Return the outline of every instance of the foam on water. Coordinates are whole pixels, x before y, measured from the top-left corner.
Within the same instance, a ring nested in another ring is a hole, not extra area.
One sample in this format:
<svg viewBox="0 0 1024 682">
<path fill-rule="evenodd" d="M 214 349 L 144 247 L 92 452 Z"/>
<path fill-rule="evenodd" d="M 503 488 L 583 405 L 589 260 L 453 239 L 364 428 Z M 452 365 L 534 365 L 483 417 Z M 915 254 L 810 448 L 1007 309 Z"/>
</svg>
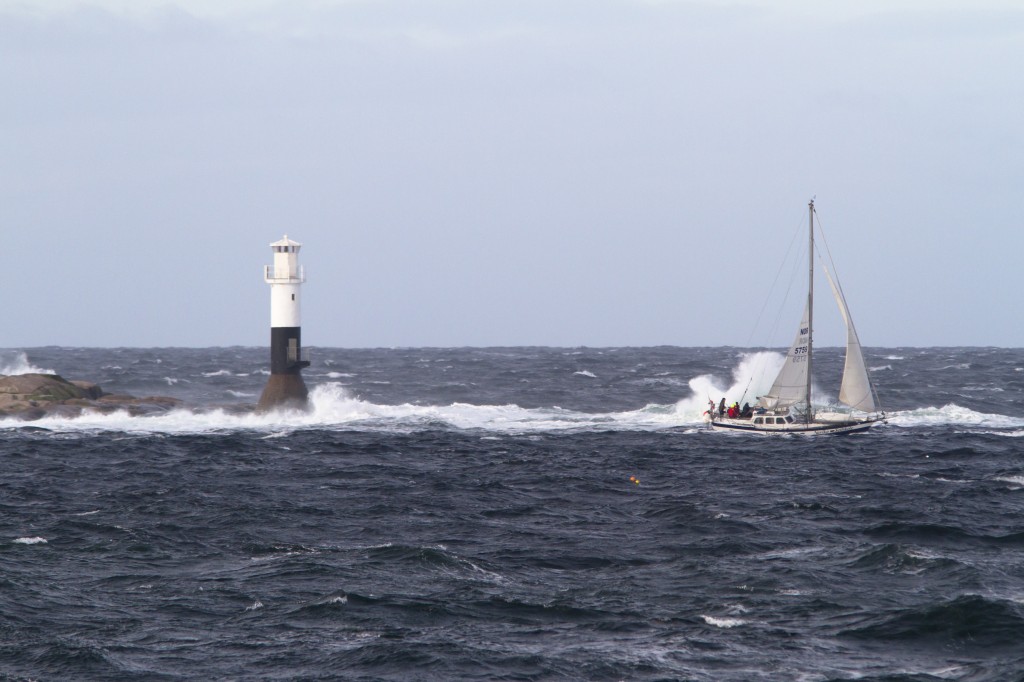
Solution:
<svg viewBox="0 0 1024 682">
<path fill-rule="evenodd" d="M 205 411 L 178 409 L 152 416 L 132 416 L 123 411 L 107 414 L 87 413 L 73 419 L 50 417 L 31 422 L 7 421 L 3 425 L 16 428 L 27 426 L 65 432 L 101 431 L 122 431 L 132 433 L 198 433 L 243 430 L 275 431 L 300 428 L 334 428 L 407 431 L 427 428 L 446 427 L 516 433 L 596 428 L 618 430 L 651 430 L 678 426 L 682 423 L 679 412 L 672 406 L 650 405 L 639 410 L 613 413 L 590 414 L 557 408 L 523 408 L 516 405 L 476 405 L 456 402 L 446 406 L 405 404 L 383 405 L 355 398 L 342 384 L 332 382 L 316 386 L 310 393 L 311 411 L 277 411 L 264 414 L 232 414 L 220 409 Z"/>
<path fill-rule="evenodd" d="M 725 617 L 716 617 L 705 615 L 701 615 L 702 619 L 708 624 L 720 628 L 730 629 L 739 626 L 745 625 L 746 621 L 742 619 Z"/>
<path fill-rule="evenodd" d="M 479 429 L 506 432 L 530 432 L 588 428 L 592 427 L 628 430 L 635 429 L 644 430 L 679 426 L 679 416 L 671 406 L 648 405 L 640 410 L 597 414 L 578 412 L 555 407 L 525 408 L 513 404 L 503 405 L 476 405 L 456 402 L 446 406 L 401 404 L 397 405 L 380 405 L 355 398 L 341 384 L 329 383 L 316 387 L 311 393 L 312 413 L 303 417 L 311 425 L 350 424 L 360 422 L 370 425 L 420 426 L 434 424 L 442 424 L 461 429 Z"/>
<path fill-rule="evenodd" d="M 889 415 L 889 423 L 903 427 L 911 427 L 949 425 L 976 426 L 995 429 L 1018 428 L 1024 427 L 1024 419 L 1016 418 L 998 414 L 988 414 L 979 412 L 951 403 L 941 407 L 927 407 L 893 413 Z"/>
<path fill-rule="evenodd" d="M 674 404 L 649 403 L 641 409 L 598 413 L 569 410 L 555 406 L 526 408 L 513 404 L 472 404 L 458 401 L 446 405 L 418 404 L 384 404 L 361 399 L 338 381 L 316 385 L 310 393 L 310 412 L 234 413 L 222 409 L 204 410 L 179 409 L 157 415 L 131 416 L 123 411 L 104 415 L 88 412 L 74 419 L 51 417 L 32 422 L 6 421 L 0 423 L 9 428 L 37 427 L 60 432 L 115 431 L 134 433 L 200 433 L 239 430 L 260 430 L 272 433 L 299 428 L 342 428 L 348 430 L 391 430 L 405 432 L 433 428 L 477 429 L 502 433 L 514 433 L 577 430 L 655 430 L 671 428 L 700 426 L 710 401 L 716 405 L 724 397 L 727 403 L 754 402 L 757 396 L 767 392 L 785 357 L 777 352 L 766 351 L 742 354 L 727 381 L 708 373 L 688 379 L 688 395 Z M 889 422 L 898 427 L 971 426 L 995 430 L 1002 436 L 1020 436 L 1024 419 L 982 413 L 951 403 L 941 407 L 926 407 L 889 413 Z M 18 353 L 8 368 L 40 370 L 29 363 L 24 353 Z M 226 388 L 226 394 L 238 398 L 254 398 L 255 393 Z M 233 375 L 228 369 L 203 374 L 211 378 Z M 815 388 L 815 403 L 822 404 L 829 398 Z M 594 375 L 588 371 L 577 371 L 586 378 Z"/>
</svg>

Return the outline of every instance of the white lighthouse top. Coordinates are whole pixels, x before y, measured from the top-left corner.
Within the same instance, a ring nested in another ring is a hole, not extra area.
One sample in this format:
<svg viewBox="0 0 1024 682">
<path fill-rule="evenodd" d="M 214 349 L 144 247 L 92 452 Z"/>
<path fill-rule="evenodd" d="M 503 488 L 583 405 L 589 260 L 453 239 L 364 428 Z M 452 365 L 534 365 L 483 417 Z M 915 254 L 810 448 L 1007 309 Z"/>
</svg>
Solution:
<svg viewBox="0 0 1024 682">
<path fill-rule="evenodd" d="M 281 240 L 271 243 L 270 245 L 276 253 L 297 253 L 301 247 L 301 243 L 295 241 L 288 238 L 286 233 Z"/>
<path fill-rule="evenodd" d="M 298 265 L 297 255 L 301 247 L 300 243 L 290 239 L 286 235 L 280 240 L 270 244 L 274 252 L 273 265 L 265 267 L 264 280 L 273 285 L 285 284 L 289 285 L 300 284 L 305 280 L 303 268 Z"/>
</svg>

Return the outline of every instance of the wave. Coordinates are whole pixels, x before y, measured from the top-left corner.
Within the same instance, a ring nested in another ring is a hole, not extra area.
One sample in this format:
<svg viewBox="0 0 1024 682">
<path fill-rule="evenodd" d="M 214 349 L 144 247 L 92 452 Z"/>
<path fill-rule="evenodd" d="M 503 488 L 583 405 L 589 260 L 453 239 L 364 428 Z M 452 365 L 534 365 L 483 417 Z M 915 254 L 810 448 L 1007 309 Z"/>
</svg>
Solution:
<svg viewBox="0 0 1024 682">
<path fill-rule="evenodd" d="M 456 403 L 448 405 L 378 404 L 356 398 L 341 384 L 332 382 L 316 386 L 310 393 L 310 411 L 277 411 L 260 414 L 253 412 L 239 414 L 225 409 L 201 410 L 177 409 L 155 415 L 133 416 L 123 411 L 106 414 L 86 412 L 76 418 L 48 417 L 31 422 L 7 421 L 2 424 L 10 428 L 31 428 L 63 432 L 117 431 L 131 433 L 205 433 L 235 430 L 261 430 L 273 433 L 285 430 L 316 428 L 336 428 L 361 430 L 416 431 L 433 428 L 448 428 L 518 433 L 578 430 L 655 430 L 675 427 L 685 423 L 686 416 L 673 405 L 649 405 L 638 410 L 610 413 L 587 413 L 557 408 L 525 408 L 514 405 L 479 405 Z"/>
<path fill-rule="evenodd" d="M 1024 532 L 1010 533 L 1003 535 L 976 534 L 959 527 L 941 524 L 886 522 L 866 530 L 865 534 L 872 537 L 897 540 L 920 545 L 934 544 L 944 546 L 955 544 L 965 545 L 1020 546 L 1024 543 Z"/>
<path fill-rule="evenodd" d="M 366 549 L 368 558 L 373 562 L 392 565 L 406 565 L 405 570 L 414 570 L 420 568 L 435 570 L 450 577 L 492 584 L 505 584 L 509 581 L 494 569 L 473 562 L 450 551 L 444 545 L 420 546 L 393 545 L 389 543 L 383 546 L 373 547 Z"/>
<path fill-rule="evenodd" d="M 315 386 L 310 394 L 311 408 L 308 412 L 276 412 L 258 415 L 242 405 L 211 409 L 178 409 L 164 413 L 131 417 L 122 411 L 104 415 L 87 412 L 77 418 L 48 417 L 34 422 L 4 421 L 2 425 L 15 428 L 33 427 L 57 431 L 115 430 L 125 432 L 195 433 L 256 429 L 272 433 L 301 428 L 340 428 L 348 430 L 385 430 L 406 432 L 434 428 L 475 429 L 505 433 L 524 433 L 577 430 L 649 431 L 679 427 L 698 432 L 710 403 L 754 402 L 757 396 L 767 392 L 785 357 L 777 352 L 767 351 L 741 354 L 729 380 L 707 373 L 685 381 L 689 394 L 672 404 L 651 403 L 636 410 L 601 413 L 580 412 L 555 406 L 526 408 L 516 405 L 452 403 L 447 405 L 379 404 L 357 398 L 340 382 L 328 382 Z M 888 413 L 889 424 L 899 427 L 965 426 L 982 428 L 1004 436 L 1024 436 L 1024 419 L 983 413 L 951 403 L 941 407 L 926 407 Z M 235 398 L 251 398 L 256 394 L 231 388 L 226 393 Z M 17 368 L 32 368 L 23 352 L 15 358 Z M 203 375 L 214 378 L 233 374 L 229 369 L 220 369 Z M 821 403 L 825 395 L 816 389 L 814 402 Z M 594 376 L 583 369 L 575 374 Z"/>
<path fill-rule="evenodd" d="M 215 371 L 211 372 L 202 372 L 201 375 L 205 377 L 232 376 L 235 374 L 229 370 L 225 369 Z"/>
<path fill-rule="evenodd" d="M 15 544 L 24 544 L 28 545 L 41 544 L 46 544 L 47 540 L 41 537 L 35 536 L 37 537 L 20 537 L 12 541 Z"/>
<path fill-rule="evenodd" d="M 783 355 L 776 352 L 764 351 L 740 355 L 740 362 L 733 371 L 731 381 L 727 383 L 713 375 L 701 375 L 689 380 L 690 396 L 679 401 L 675 407 L 676 412 L 685 422 L 700 423 L 711 402 L 717 404 L 724 398 L 727 404 L 749 402 L 753 403 L 756 397 L 765 393 L 769 390 L 785 359 Z"/>
<path fill-rule="evenodd" d="M 862 626 L 845 631 L 841 635 L 862 639 L 889 641 L 911 641 L 928 642 L 945 646 L 954 646 L 969 643 L 971 648 L 1014 646 L 1024 637 L 1024 620 L 1014 604 L 977 595 L 964 595 L 947 602 L 906 609 L 871 618 Z"/>
<path fill-rule="evenodd" d="M 912 548 L 897 544 L 883 544 L 872 548 L 849 564 L 853 568 L 872 570 L 877 570 L 887 573 L 899 573 L 911 575 L 917 575 L 928 572 L 964 569 L 964 565 L 955 559 L 919 548 Z"/>
<path fill-rule="evenodd" d="M 34 365 L 29 361 L 25 352 L 17 351 L 12 353 L 8 351 L 0 353 L 0 375 L 9 376 L 27 374 L 56 374 L 55 370 L 40 368 Z"/>
<path fill-rule="evenodd" d="M 966 426 L 974 426 L 997 429 L 1018 428 L 1024 427 L 1024 419 L 995 414 L 982 413 L 951 403 L 941 407 L 932 406 L 891 413 L 888 418 L 890 423 L 900 427 L 943 426 L 953 425 Z"/>
<path fill-rule="evenodd" d="M 1006 476 L 998 476 L 993 480 L 1012 484 L 1011 485 L 1010 490 L 1019 490 L 1024 487 L 1024 476 L 1020 475 L 1008 475 Z"/>
<path fill-rule="evenodd" d="M 707 615 L 701 615 L 701 618 L 709 625 L 721 628 L 729 629 L 747 624 L 747 621 L 742 619 L 725 617 L 715 617 Z"/>
</svg>

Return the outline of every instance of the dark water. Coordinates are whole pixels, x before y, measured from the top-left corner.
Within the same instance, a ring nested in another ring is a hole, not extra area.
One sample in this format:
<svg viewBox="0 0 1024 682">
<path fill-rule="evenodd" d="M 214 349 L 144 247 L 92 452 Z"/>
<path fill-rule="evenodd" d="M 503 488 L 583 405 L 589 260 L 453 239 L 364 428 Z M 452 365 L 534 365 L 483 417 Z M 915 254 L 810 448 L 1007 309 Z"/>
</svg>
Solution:
<svg viewBox="0 0 1024 682">
<path fill-rule="evenodd" d="M 868 349 L 868 362 L 891 422 L 864 435 L 814 439 L 709 433 L 699 423 L 707 398 L 735 398 L 779 357 L 724 348 L 315 350 L 307 381 L 314 390 L 314 413 L 260 417 L 218 408 L 254 402 L 265 379 L 265 349 L 42 349 L 0 352 L 7 372 L 41 368 L 100 382 L 108 392 L 172 395 L 196 409 L 156 417 L 88 416 L 72 421 L 1 422 L 3 475 L 0 482 L 0 676 L 7 679 L 698 680 L 1024 680 L 1024 351 L 999 349 Z M 822 400 L 833 394 L 841 356 L 828 348 L 817 356 Z"/>
</svg>

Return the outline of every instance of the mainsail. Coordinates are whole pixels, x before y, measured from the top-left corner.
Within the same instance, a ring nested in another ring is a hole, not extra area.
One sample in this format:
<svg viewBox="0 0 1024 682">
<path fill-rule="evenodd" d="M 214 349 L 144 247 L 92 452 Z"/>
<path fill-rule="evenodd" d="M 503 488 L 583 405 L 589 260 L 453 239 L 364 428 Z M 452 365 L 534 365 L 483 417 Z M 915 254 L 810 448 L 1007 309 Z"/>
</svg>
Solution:
<svg viewBox="0 0 1024 682">
<path fill-rule="evenodd" d="M 843 294 L 830 273 L 829 269 L 825 266 L 826 275 L 847 328 L 847 344 L 844 371 L 838 400 L 852 408 L 866 412 L 874 412 L 875 406 L 871 386 L 864 362 L 861 346 Z"/>
<path fill-rule="evenodd" d="M 805 308 L 797 335 L 788 353 L 784 364 L 768 393 L 758 399 L 759 405 L 769 410 L 785 410 L 798 403 L 807 402 L 808 355 L 810 330 L 809 325 L 809 303 Z"/>
</svg>

